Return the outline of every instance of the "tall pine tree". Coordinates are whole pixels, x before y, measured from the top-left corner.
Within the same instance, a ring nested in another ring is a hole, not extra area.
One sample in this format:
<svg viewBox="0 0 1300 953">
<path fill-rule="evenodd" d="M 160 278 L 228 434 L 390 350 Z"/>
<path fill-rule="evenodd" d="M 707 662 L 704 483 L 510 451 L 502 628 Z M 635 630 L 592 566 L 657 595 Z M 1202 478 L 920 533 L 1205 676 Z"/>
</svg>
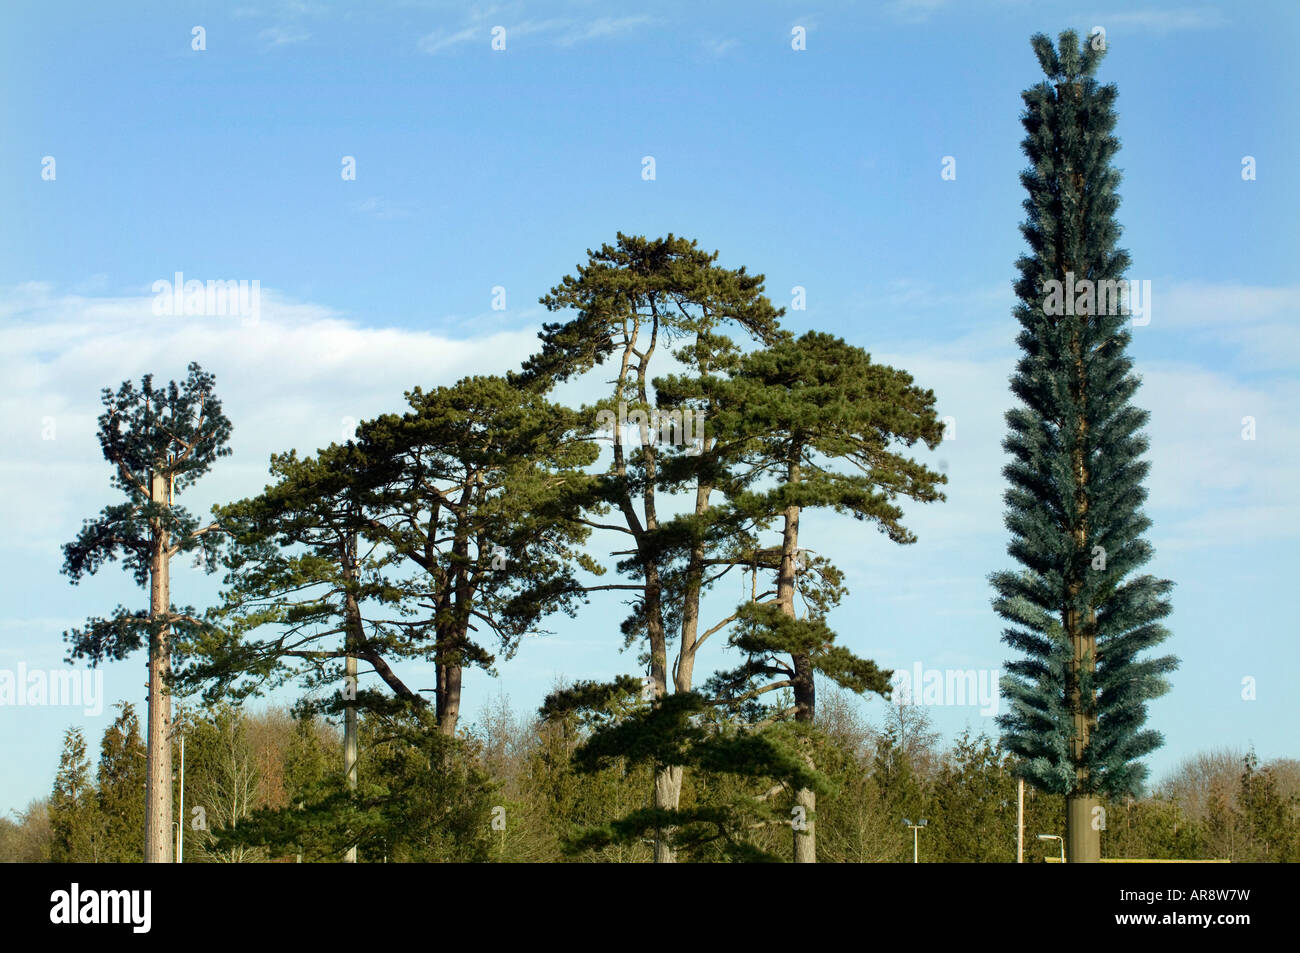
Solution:
<svg viewBox="0 0 1300 953">
<path fill-rule="evenodd" d="M 793 691 L 793 721 L 807 732 L 815 719 L 815 672 L 855 692 L 889 693 L 888 674 L 836 642 L 825 616 L 842 591 L 839 572 L 819 557 L 810 564 L 798 535 L 804 510 L 829 509 L 875 525 L 896 543 L 913 543 L 916 537 L 903 526 L 899 496 L 930 503 L 945 498 L 939 488 L 947 479 L 899 451 L 920 441 L 932 449 L 941 440 L 942 426 L 934 412 L 934 393 L 915 386 L 909 374 L 871 361 L 870 354 L 829 334 L 810 332 L 745 356 L 727 381 L 711 380 L 706 386 L 720 389 L 715 427 L 719 442 L 748 467 L 744 492 L 735 494 L 730 504 L 760 526 L 780 520 L 781 545 L 743 555 L 736 561 L 776 570 L 771 598 L 757 597 L 739 609 L 740 622 L 729 642 L 747 655 L 742 667 L 722 675 L 718 684 L 725 696 L 747 698 L 788 685 Z M 794 862 L 815 862 L 815 791 L 801 788 L 794 793 L 800 822 L 794 826 Z M 797 595 L 806 609 L 800 618 L 796 608 Z"/>
<path fill-rule="evenodd" d="M 1114 134 L 1116 89 L 1093 78 L 1105 50 L 1068 31 L 1060 34 L 1058 50 L 1040 33 L 1031 42 L 1047 79 L 1024 92 L 1023 147 L 1031 166 L 1022 173 L 1027 219 L 1020 228 L 1031 250 L 1016 262 L 1020 358 L 1010 386 L 1022 404 L 1007 413 L 1006 524 L 1012 536 L 1008 551 L 1024 568 L 992 574 L 996 612 L 1009 623 L 1002 639 L 1021 655 L 1009 664 L 1002 688 L 1012 706 L 999 720 L 1006 748 L 1022 757 L 1025 778 L 1043 790 L 1065 795 L 1068 861 L 1093 862 L 1100 859 L 1099 795 L 1120 796 L 1138 791 L 1147 773 L 1140 759 L 1163 743 L 1159 733 L 1144 728 L 1147 701 L 1164 693 L 1177 659 L 1139 657 L 1168 636 L 1160 620 L 1170 613 L 1170 582 L 1134 572 L 1152 557 L 1152 547 L 1141 537 L 1151 524 L 1143 513 L 1147 414 L 1131 402 L 1140 382 L 1127 355 L 1126 311 L 1095 293 L 1122 279 L 1130 257 L 1116 246 L 1119 173 L 1110 163 L 1120 144 Z"/>
<path fill-rule="evenodd" d="M 740 347 L 727 336 L 736 330 L 763 344 L 778 340 L 781 314 L 764 294 L 764 276 L 718 266 L 719 252 L 705 252 L 696 242 L 672 235 L 656 239 L 618 233 L 615 244 L 605 244 L 539 300 L 549 311 L 576 311 L 571 320 L 543 325 L 541 348 L 511 380 L 514 385 L 545 390 L 606 364 L 617 368 L 610 393 L 586 412 L 610 431 L 611 455 L 608 467 L 591 484 L 587 517 L 616 511 L 615 523 L 583 519 L 582 524 L 631 537 L 620 547 L 618 569 L 633 581 L 586 589 L 624 589 L 634 593 L 633 609 L 621 627 L 628 646 L 643 640 L 649 692 L 655 699 L 692 692 L 695 656 L 707 638 L 726 623 L 701 630 L 700 599 L 711 583 L 706 554 L 729 534 L 715 525 L 712 498 L 725 477 L 708 434 L 694 435 L 694 422 L 712 412 L 705 401 L 667 408 L 656 394 L 655 370 L 675 358 L 690 376 L 710 374 L 735 362 Z M 684 763 L 669 761 L 656 766 L 653 804 L 667 818 L 680 806 Z M 671 825 L 655 830 L 655 862 L 674 862 Z M 694 506 L 674 518 L 667 496 L 694 492 Z M 669 646 L 675 629 L 679 635 L 677 658 L 670 663 Z M 681 425 L 674 437 L 672 413 Z M 676 724 L 677 714 L 666 714 L 665 721 Z"/>
</svg>

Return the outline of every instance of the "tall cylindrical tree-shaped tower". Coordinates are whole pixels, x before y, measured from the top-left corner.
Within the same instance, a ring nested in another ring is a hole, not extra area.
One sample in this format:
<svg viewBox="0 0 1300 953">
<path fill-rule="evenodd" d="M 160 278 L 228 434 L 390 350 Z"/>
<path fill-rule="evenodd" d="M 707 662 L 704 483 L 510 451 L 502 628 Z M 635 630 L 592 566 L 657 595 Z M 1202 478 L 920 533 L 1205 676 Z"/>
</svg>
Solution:
<svg viewBox="0 0 1300 953">
<path fill-rule="evenodd" d="M 1104 36 L 1084 41 L 1065 31 L 1056 47 L 1041 33 L 1031 41 L 1047 79 L 1024 91 L 1023 149 L 1031 164 L 1022 174 L 1027 220 L 1020 226 L 1030 251 L 1016 262 L 1020 357 L 1010 385 L 1020 404 L 1007 413 L 1006 523 L 1011 535 L 1008 551 L 1022 569 L 992 574 L 995 610 L 1008 624 L 1002 639 L 1017 652 L 1002 685 L 1010 710 L 999 719 L 1004 745 L 1022 758 L 1024 778 L 1044 790 L 1065 795 L 1067 862 L 1097 862 L 1105 819 L 1097 798 L 1137 793 L 1147 773 L 1140 759 L 1163 743 L 1160 734 L 1144 727 L 1147 701 L 1168 690 L 1164 676 L 1178 665 L 1174 657 L 1143 657 L 1169 635 L 1160 621 L 1169 614 L 1171 582 L 1136 572 L 1153 554 L 1142 535 L 1151 524 L 1143 513 L 1147 414 L 1131 402 L 1140 383 L 1125 352 L 1129 342 L 1127 297 L 1118 295 L 1130 257 L 1115 245 L 1122 229 L 1116 222 L 1118 171 L 1113 168 L 1116 88 L 1093 79 L 1104 52 Z"/>
</svg>

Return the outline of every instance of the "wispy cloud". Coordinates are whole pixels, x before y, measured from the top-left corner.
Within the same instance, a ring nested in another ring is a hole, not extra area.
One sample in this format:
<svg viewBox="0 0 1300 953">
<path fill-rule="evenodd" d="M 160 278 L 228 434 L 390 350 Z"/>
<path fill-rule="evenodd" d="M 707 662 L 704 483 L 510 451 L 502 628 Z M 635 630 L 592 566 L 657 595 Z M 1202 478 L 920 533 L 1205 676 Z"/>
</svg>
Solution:
<svg viewBox="0 0 1300 953">
<path fill-rule="evenodd" d="M 152 311 L 152 294 L 96 297 L 63 293 L 45 283 L 0 288 L 0 320 L 6 328 L 6 346 L 0 356 L 0 439 L 15 452 L 0 469 L 0 526 L 21 539 L 23 553 L 55 554 L 85 514 L 96 511 L 106 480 L 95 432 L 100 389 L 151 371 L 164 380 L 182 377 L 187 363 L 195 359 L 217 375 L 217 386 L 233 423 L 235 456 L 204 481 L 205 499 L 237 499 L 264 486 L 268 454 L 294 446 L 307 453 L 343 438 L 347 423 L 402 408 L 402 391 L 414 383 L 433 387 L 472 373 L 493 373 L 518 363 L 534 349 L 536 328 L 474 326 L 465 338 L 394 327 L 366 327 L 329 308 L 288 298 L 267 287 L 261 290 L 260 320 L 252 326 L 221 316 L 158 317 Z M 41 485 L 50 505 L 31 506 L 31 487 Z M 11 554 L 0 569 L 10 575 L 25 557 Z"/>
<path fill-rule="evenodd" d="M 1236 283 L 1178 282 L 1164 287 L 1153 281 L 1152 327 L 1165 327 L 1178 334 L 1211 340 L 1228 356 L 1235 356 L 1240 370 L 1300 369 L 1300 333 L 1296 329 L 1300 322 L 1300 286 L 1280 287 L 1254 286 Z"/>
<path fill-rule="evenodd" d="M 717 39 L 710 39 L 703 42 L 704 49 L 710 55 L 717 57 L 723 56 L 740 45 L 739 40 L 732 38 L 721 38 Z"/>
<path fill-rule="evenodd" d="M 441 29 L 421 37 L 417 45 L 421 52 L 432 54 L 475 41 L 483 43 L 485 47 L 491 39 L 493 29 L 498 26 L 504 28 L 507 50 L 512 40 L 520 37 L 542 35 L 556 46 L 568 47 L 595 40 L 610 38 L 626 34 L 654 22 L 652 17 L 642 14 L 623 17 L 566 17 L 543 19 L 515 19 L 494 7 L 485 12 L 480 11 L 472 15 L 470 23 L 458 30 Z"/>
<path fill-rule="evenodd" d="M 418 49 L 427 54 L 433 54 L 453 46 L 471 41 L 477 36 L 485 36 L 485 31 L 478 27 L 469 27 L 453 32 L 442 30 L 435 31 L 421 38 L 418 42 Z"/>
<path fill-rule="evenodd" d="M 1105 26 L 1110 33 L 1116 28 L 1125 28 L 1135 31 L 1148 31 L 1158 33 L 1166 33 L 1175 31 L 1213 29 L 1227 25 L 1229 21 L 1220 9 L 1207 7 L 1152 8 L 1093 15 L 1088 23 Z"/>
<path fill-rule="evenodd" d="M 573 20 L 561 28 L 556 41 L 562 47 L 597 39 L 621 35 L 653 22 L 648 14 L 624 17 L 599 17 L 590 21 Z"/>
<path fill-rule="evenodd" d="M 885 9 L 892 18 L 899 21 L 909 23 L 918 23 L 927 21 L 938 11 L 950 6 L 951 0 L 892 0 Z"/>
<path fill-rule="evenodd" d="M 291 27 L 275 26 L 260 31 L 259 38 L 265 43 L 268 48 L 275 48 L 304 42 L 312 36 L 308 31 Z"/>
<path fill-rule="evenodd" d="M 388 220 L 408 218 L 414 213 L 410 205 L 377 196 L 373 196 L 352 204 L 351 209 L 355 212 L 373 217 L 380 220 Z"/>
</svg>

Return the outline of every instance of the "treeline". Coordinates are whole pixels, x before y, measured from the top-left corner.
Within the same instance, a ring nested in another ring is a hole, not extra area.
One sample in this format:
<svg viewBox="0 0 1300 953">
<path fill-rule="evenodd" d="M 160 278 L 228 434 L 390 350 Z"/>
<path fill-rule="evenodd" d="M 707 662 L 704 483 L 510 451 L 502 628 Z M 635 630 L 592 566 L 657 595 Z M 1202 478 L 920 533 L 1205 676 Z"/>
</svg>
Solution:
<svg viewBox="0 0 1300 953">
<path fill-rule="evenodd" d="M 637 862 L 653 859 L 653 840 L 591 844 L 591 832 L 615 825 L 648 801 L 650 769 L 619 762 L 593 771 L 579 771 L 577 751 L 591 731 L 577 716 L 521 717 L 502 696 L 457 740 L 415 730 L 400 717 L 368 715 L 361 720 L 360 785 L 351 796 L 341 768 L 339 729 L 320 718 L 274 707 L 246 712 L 222 705 L 183 717 L 186 825 L 183 848 L 185 862 L 333 861 L 354 844 L 362 861 Z M 844 692 L 824 696 L 818 712 L 818 763 L 833 785 L 818 805 L 818 860 L 848 862 L 911 862 L 914 838 L 902 819 L 926 820 L 917 845 L 920 862 L 1013 862 L 1016 857 L 1017 787 L 1014 759 L 983 735 L 964 734 L 942 750 L 924 707 L 890 705 L 883 726 L 869 726 Z M 1300 861 L 1300 762 L 1283 759 L 1261 766 L 1253 754 L 1224 750 L 1189 758 L 1146 798 L 1104 803 L 1102 842 L 1106 857 L 1283 862 Z M 144 750 L 134 712 L 125 704 L 102 738 L 97 771 L 93 772 L 80 731 L 69 730 L 52 793 L 11 820 L 0 820 L 0 861 L 139 862 L 144 805 Z M 1025 788 L 1025 861 L 1040 862 L 1058 849 L 1036 835 L 1061 833 L 1062 797 Z M 735 777 L 721 771 L 690 774 L 682 790 L 683 811 L 700 811 L 732 804 L 739 791 Z M 785 851 L 789 835 L 775 824 L 753 832 L 754 847 L 776 857 Z M 726 859 L 722 842 L 702 840 L 678 852 L 684 862 Z"/>
<path fill-rule="evenodd" d="M 913 544 L 903 504 L 943 502 L 946 479 L 910 454 L 945 437 L 933 391 L 836 336 L 786 331 L 759 275 L 723 266 L 691 240 L 617 235 L 539 299 L 566 319 L 543 325 L 538 350 L 517 369 L 406 393 L 406 409 L 359 422 L 353 438 L 302 457 L 295 450 L 272 456 L 270 485 L 199 520 L 175 500 L 225 454 L 231 431 L 212 376 L 193 364 L 185 381 L 156 387 L 151 376 L 104 391 L 99 437 L 120 497 L 65 546 L 65 572 L 75 581 L 118 559 L 150 593 L 148 610 L 125 608 L 65 634 L 73 657 L 106 662 L 148 646 L 150 667 L 144 821 L 120 807 L 126 768 L 109 766 L 95 786 L 73 735 L 50 806 L 50 858 L 139 858 L 127 832 L 143 830 L 143 859 L 171 861 L 179 816 L 189 859 L 420 860 L 902 860 L 911 854 L 903 818 L 931 821 L 922 835 L 928 860 L 1012 860 L 1017 777 L 1028 777 L 1029 855 L 1069 816 L 1101 833 L 1108 856 L 1290 858 L 1295 850 L 1294 790 L 1251 762 L 1233 766 L 1233 784 L 1198 802 L 1138 799 L 1146 769 L 1133 758 L 1112 764 L 1123 790 L 1096 803 L 1042 774 L 1072 727 L 1034 722 L 1035 705 L 1051 705 L 1066 646 L 1035 569 L 1014 578 L 1034 591 L 999 606 L 1044 628 L 1043 638 L 1005 637 L 1049 653 L 1049 662 L 1017 661 L 1014 670 L 1044 685 L 1015 694 L 1016 714 L 998 741 L 966 737 L 941 754 L 905 723 L 874 733 L 826 702 L 827 691 L 889 697 L 891 673 L 839 643 L 830 618 L 849 592 L 835 555 L 834 517 L 844 520 L 854 546 Z M 628 673 L 556 686 L 527 724 L 467 732 L 461 718 L 465 669 L 495 670 L 554 616 L 580 614 L 594 593 L 617 593 L 627 614 L 605 634 L 638 654 Z M 1151 622 L 1168 607 L 1146 600 L 1114 636 L 1107 678 L 1133 694 L 1105 730 L 1133 731 L 1169 660 L 1151 660 L 1146 676 L 1124 667 L 1165 634 Z M 170 603 L 170 561 L 184 552 L 225 580 L 219 599 L 205 610 Z M 299 694 L 294 724 L 241 714 L 244 702 L 285 686 Z M 577 408 L 554 400 L 560 385 L 581 380 L 601 396 Z M 1144 543 L 1107 571 L 1105 586 L 1119 586 L 1125 565 L 1150 557 Z M 185 812 L 175 781 L 180 736 L 188 738 Z M 695 670 L 708 640 L 724 649 L 720 671 Z M 208 707 L 172 723 L 172 698 Z M 432 691 L 406 683 L 415 668 L 433 668 Z M 1149 750 L 1159 735 L 1146 731 L 1123 751 Z"/>
</svg>

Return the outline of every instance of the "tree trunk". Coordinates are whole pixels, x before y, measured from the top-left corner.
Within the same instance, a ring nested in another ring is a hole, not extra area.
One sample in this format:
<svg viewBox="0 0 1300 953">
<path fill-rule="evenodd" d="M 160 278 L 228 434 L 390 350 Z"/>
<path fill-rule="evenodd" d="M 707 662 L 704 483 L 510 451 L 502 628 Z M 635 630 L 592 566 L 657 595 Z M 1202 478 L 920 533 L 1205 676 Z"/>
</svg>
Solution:
<svg viewBox="0 0 1300 953">
<path fill-rule="evenodd" d="M 816 793 L 809 789 L 800 789 L 796 794 L 796 805 L 801 808 L 803 817 L 798 819 L 793 834 L 793 858 L 795 863 L 816 863 L 815 819 L 816 801 Z"/>
<path fill-rule="evenodd" d="M 171 745 L 171 701 L 167 685 L 170 669 L 170 626 L 167 621 L 170 611 L 169 578 L 169 535 L 156 520 L 153 535 L 153 553 L 151 562 L 150 615 L 156 626 L 150 636 L 149 657 L 145 843 L 144 860 L 151 863 L 170 863 L 174 860 L 172 835 L 173 789 Z M 170 505 L 170 485 L 165 476 L 156 473 L 151 476 L 150 494 L 152 504 Z"/>
<path fill-rule="evenodd" d="M 700 598 L 705 567 L 703 546 L 696 545 L 692 548 L 684 586 L 681 633 L 678 662 L 675 670 L 674 687 L 676 692 L 690 692 L 693 686 L 693 671 L 699 627 Z M 679 807 L 683 775 L 682 765 L 664 767 L 655 774 L 655 806 L 676 811 Z M 665 840 L 665 832 L 656 832 L 655 851 L 655 862 L 675 862 L 673 852 Z M 705 486 L 697 487 L 696 514 L 701 515 L 707 510 L 712 488 Z M 664 646 L 665 692 L 667 679 L 666 664 L 666 640 L 661 636 L 659 640 Z"/>
<path fill-rule="evenodd" d="M 354 593 L 350 590 L 345 597 L 345 652 L 345 700 L 351 699 L 345 710 L 344 755 L 345 776 L 349 791 L 355 792 L 358 780 L 358 714 L 356 704 L 358 688 L 358 666 L 355 652 L 363 640 L 362 624 L 359 607 Z M 356 581 L 358 569 L 356 559 L 357 536 L 353 534 L 348 538 L 344 554 L 344 571 L 346 581 L 350 584 Z M 357 863 L 357 846 L 353 845 L 345 852 L 344 863 Z"/>
<path fill-rule="evenodd" d="M 793 619 L 796 615 L 794 603 L 798 554 L 798 537 L 800 509 L 796 504 L 785 509 L 781 560 L 778 575 L 777 599 L 782 611 Z M 793 842 L 793 858 L 795 863 L 816 863 L 815 817 L 816 795 L 811 789 L 802 788 L 795 792 L 795 806 L 801 809 L 792 816 Z M 801 653 L 792 655 L 794 673 L 792 689 L 795 702 L 795 721 L 811 725 L 815 717 L 815 681 L 810 656 Z M 788 486 L 800 483 L 800 468 L 797 460 L 789 465 L 787 476 Z M 814 767 L 811 757 L 805 752 L 805 760 L 810 768 Z"/>
<path fill-rule="evenodd" d="M 660 699 L 668 694 L 667 650 L 661 603 L 661 582 L 656 561 L 647 563 L 645 574 L 645 611 L 650 652 L 650 676 L 655 699 Z M 653 797 L 655 809 L 675 811 L 679 804 L 681 767 L 668 765 L 656 768 Z M 654 833 L 654 862 L 659 863 L 675 863 L 675 852 L 671 845 L 672 828 L 659 828 Z"/>
<path fill-rule="evenodd" d="M 794 863 L 816 863 L 815 819 L 816 795 L 814 791 L 805 788 L 796 791 L 795 803 L 800 809 L 792 819 L 794 858 Z M 792 688 L 795 701 L 795 721 L 811 725 L 815 717 L 815 679 L 810 657 L 805 654 L 793 655 L 795 673 Z M 805 752 L 804 759 L 809 768 L 815 768 L 812 758 Z"/>
<path fill-rule="evenodd" d="M 449 738 L 455 737 L 461 701 L 463 666 L 457 662 L 445 658 L 437 661 L 436 719 L 439 733 Z"/>
<path fill-rule="evenodd" d="M 655 773 L 654 790 L 654 804 L 657 809 L 676 810 L 679 803 L 682 775 L 682 766 L 669 766 L 658 768 Z M 671 828 L 656 829 L 654 844 L 654 863 L 675 863 L 675 852 L 669 840 L 673 831 Z"/>
</svg>

